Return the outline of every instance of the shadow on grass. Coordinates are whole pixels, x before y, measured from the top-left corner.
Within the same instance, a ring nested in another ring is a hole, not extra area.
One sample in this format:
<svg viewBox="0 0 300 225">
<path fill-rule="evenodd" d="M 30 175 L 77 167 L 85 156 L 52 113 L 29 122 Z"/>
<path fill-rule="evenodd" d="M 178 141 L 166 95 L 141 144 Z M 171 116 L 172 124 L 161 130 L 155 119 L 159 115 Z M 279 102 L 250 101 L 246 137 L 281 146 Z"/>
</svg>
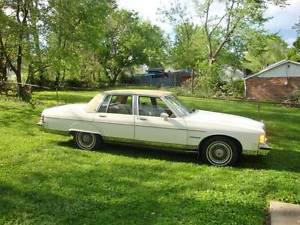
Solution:
<svg viewBox="0 0 300 225">
<path fill-rule="evenodd" d="M 198 163 L 202 164 L 201 160 L 198 160 L 198 154 L 195 152 L 190 152 L 178 151 L 171 149 L 161 149 L 149 147 L 132 146 L 117 144 L 105 144 L 96 151 L 101 152 L 108 153 L 110 154 L 136 158 L 153 159 L 163 160 L 168 161 L 175 162 Z M 238 164 L 236 168 L 244 169 L 267 170 L 287 171 L 296 172 L 300 172 L 300 152 L 295 151 L 283 150 L 272 149 L 269 155 L 265 156 L 245 156 L 243 155 L 241 160 Z M 72 140 L 68 140 L 70 141 L 66 141 L 55 143 L 61 146 L 73 148 L 76 148 Z"/>
<path fill-rule="evenodd" d="M 114 155 L 118 155 L 135 158 L 156 159 L 161 160 L 179 162 L 183 162 L 198 163 L 197 156 L 199 155 L 195 152 L 191 152 L 177 151 L 173 149 L 161 149 L 153 147 L 145 147 L 113 143 L 104 143 L 100 148 L 95 151 L 99 152 L 108 153 Z M 56 142 L 57 145 L 65 147 L 76 148 L 76 147 L 72 140 L 66 141 Z"/>
<path fill-rule="evenodd" d="M 253 221 L 261 221 L 256 224 L 262 224 L 264 204 L 260 203 L 240 201 L 239 199 L 233 199 L 226 201 L 218 195 L 212 195 L 202 198 L 182 195 L 183 187 L 161 182 L 166 179 L 163 179 L 151 170 L 142 170 L 143 178 L 133 174 L 124 173 L 122 165 L 113 164 L 110 169 L 98 168 L 91 170 L 75 169 L 68 173 L 61 173 L 57 171 L 45 174 L 33 173 L 29 175 L 36 182 L 41 184 L 32 190 L 32 185 L 27 186 L 23 184 L 22 188 L 6 184 L 0 184 L 0 205 L 5 206 L 0 208 L 0 222 L 11 224 L 147 224 L 214 224 L 218 221 L 224 224 L 231 224 L 233 221 L 238 224 L 253 224 Z M 149 186 L 149 181 L 157 181 L 159 185 Z M 132 171 L 138 168 L 128 164 L 128 170 Z M 202 191 L 206 194 L 207 188 L 203 187 Z M 171 174 L 164 174 L 163 176 L 171 176 Z"/>
<path fill-rule="evenodd" d="M 160 187 L 145 188 L 143 181 L 132 184 L 124 184 L 126 187 L 131 185 L 131 189 L 124 189 L 120 191 L 113 189 L 105 190 L 110 192 L 101 192 L 104 190 L 94 187 L 89 188 L 80 194 L 77 190 L 81 188 L 77 179 L 71 179 L 76 182 L 65 183 L 61 188 L 69 190 L 69 194 L 56 192 L 51 187 L 49 188 L 31 190 L 18 188 L 7 184 L 0 184 L 0 205 L 5 206 L 0 208 L 0 221 L 9 224 L 143 224 L 147 225 L 159 223 L 170 224 L 212 224 L 211 221 L 221 221 L 225 224 L 229 224 L 234 221 L 238 224 L 253 224 L 252 221 L 261 221 L 263 212 L 261 204 L 245 203 L 236 201 L 224 203 L 222 200 L 212 197 L 207 199 L 202 199 L 191 197 L 182 197 L 179 192 L 165 193 L 160 190 Z M 85 172 L 75 171 L 73 174 L 61 175 L 64 179 L 69 179 L 70 177 L 82 179 L 86 181 L 90 179 Z M 110 174 L 112 178 L 108 183 L 104 179 L 103 182 L 109 187 L 111 183 L 119 179 L 118 174 Z M 160 201 L 162 195 L 169 201 Z M 47 187 L 47 182 L 43 184 Z"/>
<path fill-rule="evenodd" d="M 259 169 L 270 170 L 285 171 L 296 172 L 300 172 L 300 152 L 295 151 L 285 150 L 272 149 L 269 155 L 265 156 L 244 156 L 242 161 L 239 166 L 241 168 Z"/>
</svg>

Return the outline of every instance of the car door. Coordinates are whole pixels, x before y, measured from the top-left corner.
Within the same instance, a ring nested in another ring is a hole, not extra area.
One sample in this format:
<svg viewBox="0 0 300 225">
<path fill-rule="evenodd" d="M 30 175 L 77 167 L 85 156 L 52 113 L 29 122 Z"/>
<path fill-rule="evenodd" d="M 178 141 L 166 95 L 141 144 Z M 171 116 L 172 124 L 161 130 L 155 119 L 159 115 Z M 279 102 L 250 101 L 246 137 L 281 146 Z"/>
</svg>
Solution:
<svg viewBox="0 0 300 225">
<path fill-rule="evenodd" d="M 133 104 L 133 97 L 130 95 L 107 95 L 104 99 L 101 105 L 97 111 L 95 115 L 94 121 L 97 128 L 100 132 L 103 137 L 107 138 L 130 139 L 134 140 L 134 127 Z"/>
<path fill-rule="evenodd" d="M 180 117 L 176 117 L 173 111 L 164 103 L 162 99 L 158 97 L 140 96 L 136 96 L 137 100 L 137 104 L 136 105 L 137 109 L 135 117 L 135 140 L 140 141 L 144 141 L 162 143 L 168 144 L 187 145 L 187 130 L 185 125 L 185 121 Z M 161 113 L 167 113 L 170 117 L 165 119 L 161 117 Z"/>
</svg>

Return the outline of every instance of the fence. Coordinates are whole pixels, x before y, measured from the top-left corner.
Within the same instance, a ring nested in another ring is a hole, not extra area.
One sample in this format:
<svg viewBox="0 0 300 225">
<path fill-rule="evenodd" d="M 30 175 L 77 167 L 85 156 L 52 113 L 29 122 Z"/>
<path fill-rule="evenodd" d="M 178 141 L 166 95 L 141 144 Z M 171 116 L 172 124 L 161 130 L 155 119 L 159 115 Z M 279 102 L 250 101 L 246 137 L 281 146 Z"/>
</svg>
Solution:
<svg viewBox="0 0 300 225">
<path fill-rule="evenodd" d="M 174 87 L 179 86 L 185 81 L 190 78 L 191 78 L 191 72 L 187 71 L 179 71 L 175 72 L 171 72 L 158 74 L 145 74 L 138 76 L 134 76 L 132 81 L 136 84 L 143 85 L 155 86 Z"/>
<path fill-rule="evenodd" d="M 260 113 L 261 107 L 264 104 L 279 105 L 291 107 L 300 107 L 300 103 L 277 102 L 263 101 L 259 101 L 252 99 L 245 99 L 229 98 L 203 97 L 191 95 L 186 97 L 196 97 L 200 99 L 213 100 L 228 101 L 232 101 L 244 103 L 252 103 L 257 105 L 257 112 Z M 28 86 L 28 90 L 31 94 L 35 88 L 36 91 L 41 91 L 45 90 L 50 91 L 54 91 L 56 92 L 57 104 L 59 104 L 59 92 L 62 91 L 71 91 L 69 90 L 78 91 L 102 91 L 106 89 L 109 89 L 109 87 L 104 87 L 104 86 L 98 89 L 93 88 L 89 88 L 67 87 L 68 88 L 60 87 L 56 87 L 55 89 L 52 87 L 44 86 L 33 84 L 25 84 L 21 83 L 21 84 L 24 87 Z M 0 95 L 4 95 L 12 97 L 17 97 L 17 92 L 12 94 L 7 94 L 7 92 L 3 92 L 0 88 Z M 119 86 L 115 86 L 114 88 L 135 88 L 138 86 L 134 86 L 123 85 Z M 6 84 L 12 85 L 15 86 L 16 91 L 17 89 L 17 85 L 20 83 L 14 82 L 7 82 Z M 152 83 L 151 87 L 158 86 L 159 83 Z M 145 89 L 145 86 L 141 87 Z"/>
</svg>

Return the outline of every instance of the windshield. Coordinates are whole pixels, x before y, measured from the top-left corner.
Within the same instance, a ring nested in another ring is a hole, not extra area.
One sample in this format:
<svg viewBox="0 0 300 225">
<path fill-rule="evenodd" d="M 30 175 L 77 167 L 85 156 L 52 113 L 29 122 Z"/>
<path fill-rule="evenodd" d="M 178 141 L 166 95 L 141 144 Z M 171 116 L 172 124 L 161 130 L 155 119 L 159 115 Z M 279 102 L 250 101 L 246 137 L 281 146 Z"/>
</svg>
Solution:
<svg viewBox="0 0 300 225">
<path fill-rule="evenodd" d="M 168 104 L 170 104 L 170 106 L 176 110 L 180 115 L 181 116 L 186 116 L 190 114 L 188 109 L 174 96 L 173 95 L 169 95 L 164 97 Z"/>
<path fill-rule="evenodd" d="M 101 100 L 102 100 L 103 96 L 102 94 L 99 94 L 95 96 L 86 106 L 85 111 L 88 112 L 96 112 L 97 109 L 99 105 Z"/>
</svg>

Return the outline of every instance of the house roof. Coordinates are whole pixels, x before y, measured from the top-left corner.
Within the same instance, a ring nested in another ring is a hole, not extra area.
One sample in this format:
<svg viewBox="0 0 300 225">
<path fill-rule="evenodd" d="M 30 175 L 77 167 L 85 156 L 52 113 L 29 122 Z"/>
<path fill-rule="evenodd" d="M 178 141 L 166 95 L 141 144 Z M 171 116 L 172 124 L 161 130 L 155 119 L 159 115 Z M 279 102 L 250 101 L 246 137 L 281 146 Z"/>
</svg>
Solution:
<svg viewBox="0 0 300 225">
<path fill-rule="evenodd" d="M 107 91 L 103 92 L 106 94 L 115 95 L 143 95 L 148 96 L 159 97 L 168 95 L 172 94 L 171 92 L 158 90 L 149 90 L 131 89 L 124 89 L 122 90 L 115 90 Z"/>
<path fill-rule="evenodd" d="M 245 78 L 245 80 L 246 80 L 253 77 L 260 75 L 267 71 L 271 70 L 277 67 L 281 66 L 285 64 L 290 63 L 300 66 L 300 63 L 293 61 L 285 59 L 285 60 L 280 61 L 276 63 L 272 64 L 268 66 L 262 70 Z"/>
</svg>

